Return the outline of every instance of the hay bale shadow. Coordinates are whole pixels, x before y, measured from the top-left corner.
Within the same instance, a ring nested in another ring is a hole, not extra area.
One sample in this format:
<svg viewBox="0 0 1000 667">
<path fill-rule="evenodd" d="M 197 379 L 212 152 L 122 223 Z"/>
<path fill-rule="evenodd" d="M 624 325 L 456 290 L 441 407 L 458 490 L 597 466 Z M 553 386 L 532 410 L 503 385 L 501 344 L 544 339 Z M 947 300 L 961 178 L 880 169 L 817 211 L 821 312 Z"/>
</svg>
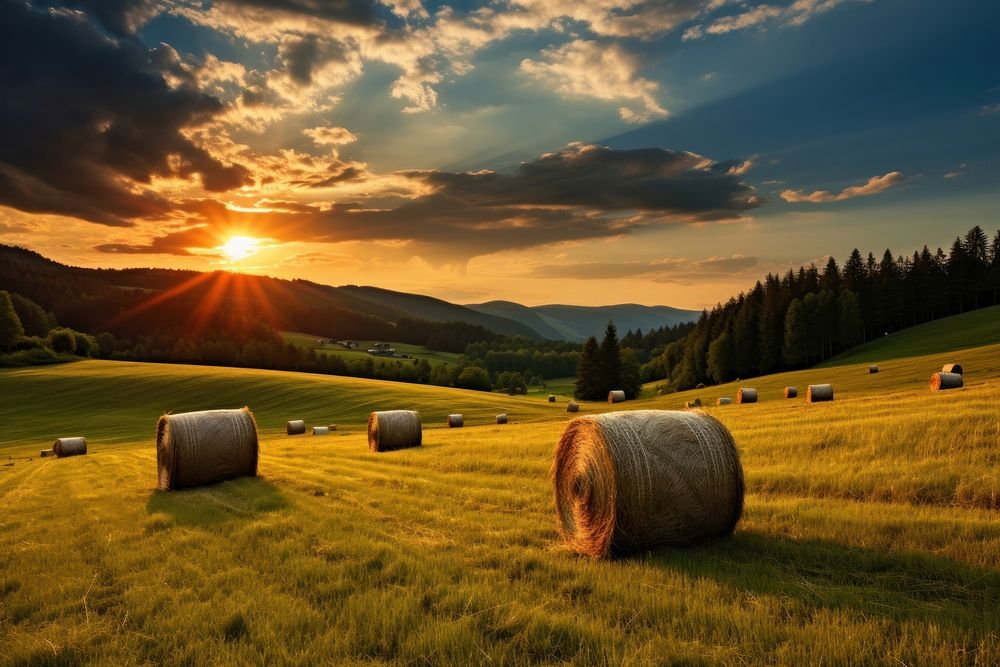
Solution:
<svg viewBox="0 0 1000 667">
<path fill-rule="evenodd" d="M 649 553 L 649 563 L 656 567 L 696 578 L 712 579 L 735 590 L 798 600 L 804 607 L 846 610 L 865 616 L 881 617 L 901 622 L 942 623 L 976 633 L 994 634 L 1000 630 L 1000 617 L 995 614 L 995 601 L 1000 598 L 1000 572 L 972 566 L 946 558 L 919 552 L 889 552 L 847 546 L 837 542 L 816 539 L 796 540 L 750 531 L 738 531 L 731 538 L 716 540 L 697 547 L 657 550 Z"/>
<path fill-rule="evenodd" d="M 281 510 L 288 506 L 289 502 L 275 485 L 260 477 L 244 477 L 233 480 L 176 491 L 153 490 L 145 507 L 149 514 L 163 513 L 171 516 L 178 525 L 207 527 L 225 523 L 253 520 L 262 515 Z"/>
</svg>

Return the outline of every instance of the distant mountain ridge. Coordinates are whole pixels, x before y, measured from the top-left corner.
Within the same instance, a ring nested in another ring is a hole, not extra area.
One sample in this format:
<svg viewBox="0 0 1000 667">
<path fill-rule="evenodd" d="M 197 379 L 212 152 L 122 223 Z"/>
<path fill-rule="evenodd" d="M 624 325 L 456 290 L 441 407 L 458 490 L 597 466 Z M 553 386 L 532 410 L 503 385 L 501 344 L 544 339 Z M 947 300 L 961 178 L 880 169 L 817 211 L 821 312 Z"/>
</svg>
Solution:
<svg viewBox="0 0 1000 667">
<path fill-rule="evenodd" d="M 135 289 L 165 296 L 175 292 L 194 305 L 207 296 L 234 307 L 247 307 L 245 290 L 252 287 L 270 306 L 265 320 L 278 330 L 294 330 L 328 336 L 331 322 L 339 323 L 339 330 L 350 324 L 343 336 L 375 339 L 390 335 L 393 325 L 407 318 L 437 323 L 458 322 L 480 326 L 502 335 L 577 341 L 601 333 L 609 320 L 614 320 L 620 331 L 655 328 L 695 320 L 700 313 L 661 306 L 651 307 L 631 304 L 597 307 L 554 305 L 530 307 L 504 300 L 465 306 L 424 295 L 395 291 L 372 286 L 347 285 L 335 287 L 300 279 L 288 280 L 241 274 L 235 284 L 229 285 L 219 277 L 233 274 L 157 268 L 95 269 L 66 266 L 27 249 L 0 244 L 0 288 L 17 292 L 36 301 L 46 309 L 70 314 L 68 322 L 79 327 L 98 326 L 108 313 L 94 312 L 98 302 L 107 310 L 111 303 L 122 298 L 136 300 Z M 185 286 L 195 286 L 186 292 L 180 289 Z M 311 322 L 317 330 L 308 330 Z"/>
<path fill-rule="evenodd" d="M 478 304 L 466 304 L 467 308 L 517 321 L 530 327 L 546 338 L 557 338 L 580 342 L 591 336 L 598 336 L 603 333 L 608 321 L 613 321 L 620 333 L 638 329 L 647 330 L 695 321 L 700 315 L 700 311 L 680 309 L 668 306 L 648 306 L 637 304 L 621 304 L 601 306 L 579 306 L 556 304 L 526 306 L 508 301 L 497 300 Z"/>
</svg>

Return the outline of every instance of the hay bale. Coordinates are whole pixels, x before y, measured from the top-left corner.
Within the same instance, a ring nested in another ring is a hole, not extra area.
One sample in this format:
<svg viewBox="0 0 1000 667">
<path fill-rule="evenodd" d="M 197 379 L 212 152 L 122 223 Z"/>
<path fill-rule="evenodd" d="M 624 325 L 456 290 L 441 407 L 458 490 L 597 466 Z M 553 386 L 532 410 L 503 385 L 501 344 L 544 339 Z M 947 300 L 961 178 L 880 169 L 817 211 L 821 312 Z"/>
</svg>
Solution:
<svg viewBox="0 0 1000 667">
<path fill-rule="evenodd" d="M 421 446 L 422 440 L 422 431 L 420 414 L 416 411 L 404 410 L 372 412 L 369 417 L 368 424 L 368 441 L 370 450 L 374 452 L 381 452 Z"/>
<path fill-rule="evenodd" d="M 256 476 L 259 450 L 258 434 L 255 419 L 248 407 L 240 409 L 202 411 L 162 415 L 157 424 L 156 439 L 159 488 L 163 490 L 191 487 L 243 476 Z"/>
<path fill-rule="evenodd" d="M 549 395 L 548 396 L 548 402 L 553 403 L 557 402 L 556 401 L 556 396 L 551 394 Z"/>
<path fill-rule="evenodd" d="M 617 412 L 577 418 L 569 422 L 557 445 L 552 471 L 557 515 L 563 537 L 575 551 L 593 557 L 615 555 L 667 544 L 690 544 L 732 532 L 742 513 L 744 494 L 743 469 L 731 434 L 718 420 L 703 412 L 641 410 Z"/>
<path fill-rule="evenodd" d="M 40 457 L 44 458 L 47 457 L 55 456 L 55 452 L 54 449 L 48 449 L 46 450 L 41 450 L 40 453 Z"/>
<path fill-rule="evenodd" d="M 291 420 L 286 423 L 286 435 L 293 435 L 304 434 L 306 431 L 306 425 L 304 420 Z"/>
<path fill-rule="evenodd" d="M 954 373 L 959 375 L 963 375 L 963 369 L 961 364 L 956 364 L 945 364 L 942 368 L 941 372 L 948 373 Z"/>
<path fill-rule="evenodd" d="M 567 405 L 567 412 L 571 413 L 575 413 L 579 411 L 579 405 L 571 400 Z"/>
<path fill-rule="evenodd" d="M 687 401 L 684 406 L 689 409 L 694 408 L 699 408 L 703 405 L 700 398 L 697 398 L 692 401 Z"/>
<path fill-rule="evenodd" d="M 807 389 L 807 402 L 822 402 L 834 400 L 834 392 L 831 384 L 819 384 L 815 385 L 809 385 Z"/>
<path fill-rule="evenodd" d="M 736 403 L 740 404 L 745 403 L 756 403 L 758 399 L 758 391 L 754 388 L 744 388 L 742 387 L 738 389 L 736 397 Z"/>
<path fill-rule="evenodd" d="M 624 390 L 613 390 L 609 391 L 607 399 L 609 403 L 613 404 L 616 403 L 623 402 L 627 399 Z"/>
<path fill-rule="evenodd" d="M 717 405 L 727 405 L 732 404 L 733 400 L 731 397 L 721 397 L 717 399 Z"/>
<path fill-rule="evenodd" d="M 464 423 L 463 415 L 459 414 L 451 414 L 447 416 L 446 422 L 449 428 L 458 428 L 463 427 Z"/>
<path fill-rule="evenodd" d="M 312 435 L 314 436 L 325 435 L 329 435 L 331 431 L 328 426 L 313 426 L 312 429 Z"/>
<path fill-rule="evenodd" d="M 869 367 L 869 374 L 874 374 L 879 372 L 879 366 L 875 364 L 871 364 Z"/>
<path fill-rule="evenodd" d="M 496 415 L 496 424 L 500 425 L 508 423 L 508 417 L 506 413 Z"/>
<path fill-rule="evenodd" d="M 962 388 L 963 386 L 963 375 L 958 373 L 937 372 L 933 374 L 930 384 L 931 391 L 935 391 Z"/>
<path fill-rule="evenodd" d="M 85 437 L 64 437 L 56 440 L 53 445 L 52 449 L 55 455 L 59 458 L 87 454 L 87 442 Z"/>
<path fill-rule="evenodd" d="M 797 397 L 797 388 L 792 386 L 786 386 L 784 389 L 784 396 L 786 399 L 795 398 Z"/>
</svg>

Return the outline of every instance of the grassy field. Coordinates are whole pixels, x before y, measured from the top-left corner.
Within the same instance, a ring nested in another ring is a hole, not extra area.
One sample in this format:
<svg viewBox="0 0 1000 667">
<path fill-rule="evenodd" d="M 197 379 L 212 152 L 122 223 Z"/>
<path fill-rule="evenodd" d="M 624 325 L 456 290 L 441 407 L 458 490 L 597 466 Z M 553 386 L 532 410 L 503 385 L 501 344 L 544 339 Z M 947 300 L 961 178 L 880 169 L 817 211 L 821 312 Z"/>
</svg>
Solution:
<svg viewBox="0 0 1000 667">
<path fill-rule="evenodd" d="M 748 487 L 745 516 L 733 537 L 689 549 L 664 549 L 614 561 L 592 562 L 564 550 L 557 537 L 548 472 L 554 444 L 567 419 L 564 403 L 421 386 L 262 371 L 98 362 L 1 372 L 0 443 L 0 663 L 21 664 L 508 664 L 533 663 L 662 664 L 997 664 L 1000 660 L 1000 411 L 1000 344 L 879 363 L 883 372 L 869 377 L 865 362 L 752 380 L 761 393 L 760 404 L 706 407 L 731 429 L 742 456 Z M 172 494 L 155 491 L 154 423 L 160 412 L 245 405 L 253 407 L 262 428 L 260 476 Z M 369 455 L 362 428 L 369 409 L 420 408 L 426 425 L 424 448 Z M 55 436 L 79 434 L 90 438 L 90 455 L 62 460 L 36 458 Z M 952 359 L 967 366 L 966 388 L 932 395 L 927 386 L 931 372 Z M 832 381 L 838 400 L 825 404 L 779 399 L 781 386 Z M 676 408 L 686 400 L 733 394 L 733 385 L 634 401 L 614 408 Z M 337 436 L 285 437 L 281 425 L 293 417 L 341 426 Z M 453 431 L 440 426 L 447 412 L 462 411 L 471 427 Z M 512 414 L 508 427 L 489 424 L 500 410 Z M 610 409 L 606 404 L 583 404 L 584 412 Z"/>
<path fill-rule="evenodd" d="M 368 354 L 367 350 L 373 347 L 377 343 L 390 341 L 357 341 L 360 349 L 350 350 L 335 344 L 330 344 L 323 346 L 316 344 L 322 337 L 309 334 L 293 332 L 282 332 L 281 335 L 286 343 L 291 343 L 303 349 L 312 349 L 319 353 L 332 354 L 342 357 L 345 361 L 370 359 L 376 364 L 394 363 L 398 361 L 411 364 L 413 359 L 425 359 L 432 365 L 457 363 L 461 355 L 454 353 L 434 351 L 422 346 L 400 343 L 390 342 L 391 346 L 396 349 L 397 355 L 408 354 L 412 359 L 403 359 L 399 356 L 393 357 L 384 357 Z"/>
</svg>

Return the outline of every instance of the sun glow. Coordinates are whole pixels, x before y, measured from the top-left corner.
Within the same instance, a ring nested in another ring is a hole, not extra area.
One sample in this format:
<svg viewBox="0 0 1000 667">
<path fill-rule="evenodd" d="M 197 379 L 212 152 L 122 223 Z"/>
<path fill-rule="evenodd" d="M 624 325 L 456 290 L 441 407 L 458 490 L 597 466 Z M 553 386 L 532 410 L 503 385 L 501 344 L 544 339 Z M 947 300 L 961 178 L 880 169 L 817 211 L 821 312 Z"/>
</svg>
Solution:
<svg viewBox="0 0 1000 667">
<path fill-rule="evenodd" d="M 219 250 L 232 262 L 241 260 L 256 254 L 260 240 L 255 238 L 243 236 L 232 236 L 223 245 L 219 246 Z"/>
</svg>

